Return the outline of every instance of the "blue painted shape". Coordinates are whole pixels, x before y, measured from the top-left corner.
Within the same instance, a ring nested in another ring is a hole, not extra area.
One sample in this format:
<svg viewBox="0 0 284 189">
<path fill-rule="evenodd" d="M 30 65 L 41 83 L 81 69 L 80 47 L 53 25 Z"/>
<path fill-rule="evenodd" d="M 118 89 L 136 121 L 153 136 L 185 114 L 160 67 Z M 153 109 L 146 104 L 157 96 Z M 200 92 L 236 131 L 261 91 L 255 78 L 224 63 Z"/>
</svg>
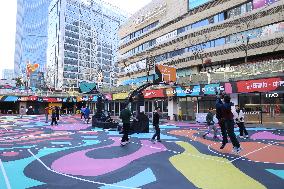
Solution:
<svg viewBox="0 0 284 189">
<path fill-rule="evenodd" d="M 37 146 L 35 145 L 31 145 L 33 146 L 28 146 L 16 147 L 2 148 L 0 148 L 0 150 L 6 150 L 19 149 L 29 149 Z"/>
<path fill-rule="evenodd" d="M 152 138 L 152 137 L 154 133 L 153 131 L 150 131 L 150 133 L 138 133 L 140 134 L 135 133 L 130 136 L 133 138 L 144 139 L 148 139 Z M 176 140 L 177 138 L 175 137 L 163 134 L 161 134 L 161 140 Z M 120 132 L 116 131 L 107 131 L 108 135 L 115 136 L 121 136 L 123 135 L 118 133 Z"/>
<path fill-rule="evenodd" d="M 265 170 L 279 177 L 284 180 L 284 170 L 277 170 L 271 169 L 267 169 Z"/>
<path fill-rule="evenodd" d="M 97 138 L 99 136 L 80 136 L 83 138 L 87 138 L 85 139 L 92 138 L 90 139 L 94 138 Z"/>
<path fill-rule="evenodd" d="M 137 174 L 132 177 L 127 179 L 113 184 L 114 186 L 103 186 L 99 188 L 102 189 L 121 189 L 121 187 L 116 187 L 115 185 L 122 186 L 132 187 L 134 188 L 141 187 L 144 185 L 149 184 L 153 182 L 156 182 L 157 180 L 153 172 L 150 168 L 148 168 L 143 171 Z"/>
<path fill-rule="evenodd" d="M 61 145 L 59 144 L 64 145 L 71 145 L 71 143 L 69 142 L 51 142 L 51 144 L 57 145 Z"/>
<path fill-rule="evenodd" d="M 247 130 L 252 131 L 263 131 L 270 130 L 274 130 L 276 129 L 266 128 L 246 128 Z M 238 131 L 240 129 L 238 128 L 234 128 L 235 131 Z"/>
<path fill-rule="evenodd" d="M 3 162 L 3 164 L 11 185 L 11 188 L 22 189 L 28 188 L 41 185 L 46 183 L 44 183 L 40 182 L 27 177 L 24 175 L 24 171 L 25 167 L 34 161 L 38 161 L 33 157 L 34 156 L 18 160 L 6 162 Z M 100 141 L 96 140 L 88 140 L 88 142 L 85 142 L 83 145 L 66 147 L 62 148 L 46 148 L 40 149 L 36 155 L 39 158 L 53 153 L 70 149 L 92 145 L 100 143 Z M 3 175 L 0 174 L 0 181 L 3 180 Z M 1 182 L 0 185 L 0 189 L 7 187 L 1 187 Z"/>
</svg>

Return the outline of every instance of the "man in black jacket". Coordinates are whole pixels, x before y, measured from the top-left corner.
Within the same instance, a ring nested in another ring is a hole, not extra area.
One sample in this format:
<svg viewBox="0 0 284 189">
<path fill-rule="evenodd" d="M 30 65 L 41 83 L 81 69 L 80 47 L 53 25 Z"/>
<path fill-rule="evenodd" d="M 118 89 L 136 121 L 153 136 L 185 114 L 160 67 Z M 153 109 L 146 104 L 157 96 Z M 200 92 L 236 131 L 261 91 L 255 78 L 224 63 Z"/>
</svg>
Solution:
<svg viewBox="0 0 284 189">
<path fill-rule="evenodd" d="M 159 122 L 160 114 L 159 116 L 160 109 L 161 108 L 157 107 L 154 112 L 153 117 L 153 125 L 155 129 L 155 133 L 152 138 L 151 140 L 154 144 L 155 140 L 156 136 L 157 137 L 157 141 L 160 142 L 161 142 L 160 137 L 160 133 Z"/>
<path fill-rule="evenodd" d="M 122 119 L 123 127 L 123 136 L 121 142 L 121 146 L 124 146 L 129 143 L 129 138 L 128 136 L 130 128 L 130 120 L 132 115 L 130 110 L 128 109 L 127 104 L 124 104 L 124 108 L 123 109 L 120 113 L 120 118 Z"/>
<path fill-rule="evenodd" d="M 228 142 L 227 136 L 228 137 L 227 131 L 225 126 L 225 122 L 223 112 L 223 103 L 222 99 L 224 99 L 224 94 L 220 94 L 220 96 L 217 91 L 216 93 L 217 97 L 216 104 L 216 118 L 218 119 L 218 123 L 221 129 L 222 139 L 222 144 L 220 148 L 221 149 L 223 149 Z"/>
</svg>

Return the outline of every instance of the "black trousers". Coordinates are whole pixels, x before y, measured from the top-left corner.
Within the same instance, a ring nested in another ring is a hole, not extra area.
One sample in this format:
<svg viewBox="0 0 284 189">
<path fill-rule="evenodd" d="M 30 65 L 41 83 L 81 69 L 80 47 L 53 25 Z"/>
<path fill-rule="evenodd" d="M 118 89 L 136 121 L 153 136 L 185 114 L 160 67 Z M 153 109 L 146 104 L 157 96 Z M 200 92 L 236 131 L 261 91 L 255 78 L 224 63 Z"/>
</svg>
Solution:
<svg viewBox="0 0 284 189">
<path fill-rule="evenodd" d="M 239 141 L 238 141 L 236 136 L 234 132 L 234 121 L 232 120 L 227 120 L 226 119 L 225 124 L 227 131 L 229 137 L 234 147 L 235 147 L 239 148 L 240 146 Z"/>
<path fill-rule="evenodd" d="M 237 123 L 237 124 L 239 128 L 240 136 L 241 136 L 245 135 L 243 134 L 248 135 L 248 133 L 244 124 L 244 122 L 241 122 Z"/>
<path fill-rule="evenodd" d="M 59 114 L 56 114 L 56 119 L 59 120 Z"/>
<path fill-rule="evenodd" d="M 54 122 L 56 126 L 57 124 L 57 119 L 56 118 L 52 118 L 52 120 L 51 124 L 52 126 Z"/>
<path fill-rule="evenodd" d="M 223 119 L 219 119 L 221 120 L 218 120 L 219 125 L 221 129 L 222 139 L 222 144 L 224 144 L 228 143 L 228 141 L 227 136 L 228 138 L 227 130 L 225 124 L 225 120 Z"/>
<path fill-rule="evenodd" d="M 160 140 L 160 130 L 159 125 L 154 125 L 155 129 L 155 133 L 152 138 L 154 140 L 157 136 L 157 140 Z"/>
<path fill-rule="evenodd" d="M 129 141 L 129 139 L 128 135 L 130 127 L 130 123 L 123 123 L 123 136 L 121 142 Z"/>
</svg>

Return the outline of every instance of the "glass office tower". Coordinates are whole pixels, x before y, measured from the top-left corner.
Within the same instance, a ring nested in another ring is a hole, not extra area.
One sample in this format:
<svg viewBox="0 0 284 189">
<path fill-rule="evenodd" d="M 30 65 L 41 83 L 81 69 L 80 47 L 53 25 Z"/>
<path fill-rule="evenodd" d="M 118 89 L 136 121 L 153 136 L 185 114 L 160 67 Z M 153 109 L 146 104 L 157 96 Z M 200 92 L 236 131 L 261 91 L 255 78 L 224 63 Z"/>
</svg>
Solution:
<svg viewBox="0 0 284 189">
<path fill-rule="evenodd" d="M 119 41 L 118 30 L 120 26 L 126 18 L 117 8 L 103 2 L 96 0 L 91 1 L 85 0 L 53 0 L 49 8 L 47 64 L 47 83 L 51 86 L 57 89 L 63 89 L 78 88 L 81 81 L 94 82 L 98 82 L 98 76 L 100 72 L 103 74 L 103 86 L 110 86 L 117 81 L 116 80 L 113 74 L 118 72 L 117 64 L 117 53 Z"/>
<path fill-rule="evenodd" d="M 17 0 L 17 11 L 16 34 L 15 52 L 14 67 L 15 75 L 18 77 L 22 77 L 27 80 L 26 66 L 28 62 L 32 64 L 36 63 L 40 65 L 36 72 L 31 75 L 29 79 L 29 85 L 32 87 L 37 87 L 39 88 L 44 84 L 42 83 L 43 79 L 43 72 L 45 71 L 46 63 L 47 37 L 48 12 L 48 8 L 50 4 L 51 0 Z"/>
</svg>

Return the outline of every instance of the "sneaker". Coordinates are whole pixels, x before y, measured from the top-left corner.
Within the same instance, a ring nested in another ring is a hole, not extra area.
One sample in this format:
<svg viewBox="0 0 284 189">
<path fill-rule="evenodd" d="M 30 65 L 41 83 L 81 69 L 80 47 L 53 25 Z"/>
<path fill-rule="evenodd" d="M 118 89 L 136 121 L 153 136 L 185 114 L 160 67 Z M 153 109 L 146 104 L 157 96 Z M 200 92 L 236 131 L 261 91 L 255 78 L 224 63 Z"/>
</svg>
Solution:
<svg viewBox="0 0 284 189">
<path fill-rule="evenodd" d="M 126 142 L 121 142 L 121 146 L 125 146 L 126 144 Z"/>
<path fill-rule="evenodd" d="M 243 150 L 241 147 L 237 148 L 238 147 L 233 147 L 233 148 L 232 152 L 237 155 Z"/>
<path fill-rule="evenodd" d="M 163 141 L 160 140 L 158 140 L 156 141 L 161 143 Z"/>
<path fill-rule="evenodd" d="M 243 136 L 239 136 L 239 138 L 243 139 L 244 137 Z"/>
<path fill-rule="evenodd" d="M 129 140 L 124 143 L 128 144 L 130 143 L 130 140 Z"/>
<path fill-rule="evenodd" d="M 244 137 L 249 138 L 249 136 L 247 135 Z"/>
<path fill-rule="evenodd" d="M 224 148 L 226 145 L 226 143 L 222 143 L 221 147 L 220 148 L 220 149 L 224 149 Z"/>
<path fill-rule="evenodd" d="M 154 145 L 155 143 L 155 139 L 150 139 L 150 140 Z"/>
</svg>

